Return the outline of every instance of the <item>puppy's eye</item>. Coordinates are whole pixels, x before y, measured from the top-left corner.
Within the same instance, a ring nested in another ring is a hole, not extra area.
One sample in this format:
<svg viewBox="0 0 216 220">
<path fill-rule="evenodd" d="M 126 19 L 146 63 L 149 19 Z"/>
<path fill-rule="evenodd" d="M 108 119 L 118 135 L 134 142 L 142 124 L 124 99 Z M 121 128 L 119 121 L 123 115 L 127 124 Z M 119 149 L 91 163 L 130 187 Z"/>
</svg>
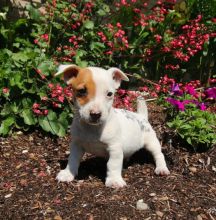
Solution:
<svg viewBox="0 0 216 220">
<path fill-rule="evenodd" d="M 107 97 L 112 97 L 113 93 L 114 92 L 108 92 L 107 95 Z"/>
<path fill-rule="evenodd" d="M 87 95 L 87 89 L 85 88 L 81 88 L 83 89 L 78 89 L 76 92 L 76 96 L 79 97 L 83 97 Z"/>
</svg>

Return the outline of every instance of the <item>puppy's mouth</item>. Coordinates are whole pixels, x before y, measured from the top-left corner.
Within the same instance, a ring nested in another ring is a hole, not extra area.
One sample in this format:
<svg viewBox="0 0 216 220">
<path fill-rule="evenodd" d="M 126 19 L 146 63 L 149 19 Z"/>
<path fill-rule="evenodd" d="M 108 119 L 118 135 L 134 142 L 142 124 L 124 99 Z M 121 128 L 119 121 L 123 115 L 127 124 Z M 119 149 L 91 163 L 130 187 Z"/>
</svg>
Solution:
<svg viewBox="0 0 216 220">
<path fill-rule="evenodd" d="M 103 123 L 102 120 L 98 119 L 99 120 L 92 120 L 91 118 L 87 119 L 81 118 L 81 121 L 85 123 L 90 125 L 97 126 L 101 125 Z"/>
<path fill-rule="evenodd" d="M 95 125 L 96 126 L 102 124 L 102 121 L 99 119 L 92 119 L 90 118 L 87 123 L 91 125 Z"/>
</svg>

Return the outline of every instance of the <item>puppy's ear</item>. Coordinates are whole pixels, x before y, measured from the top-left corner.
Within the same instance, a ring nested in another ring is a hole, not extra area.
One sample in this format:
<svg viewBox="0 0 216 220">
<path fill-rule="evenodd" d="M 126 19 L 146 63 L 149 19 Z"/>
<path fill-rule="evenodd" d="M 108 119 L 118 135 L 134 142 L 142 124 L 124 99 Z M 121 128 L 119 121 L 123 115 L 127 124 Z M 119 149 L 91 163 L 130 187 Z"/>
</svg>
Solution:
<svg viewBox="0 0 216 220">
<path fill-rule="evenodd" d="M 116 90 L 118 88 L 119 88 L 120 85 L 122 80 L 127 81 L 129 81 L 129 79 L 126 75 L 126 74 L 121 71 L 120 69 L 116 68 L 110 68 L 109 70 L 108 68 L 108 73 L 109 71 L 112 75 L 113 80 L 114 80 Z"/>
<path fill-rule="evenodd" d="M 80 70 L 80 67 L 79 67 L 75 65 L 60 65 L 58 69 L 58 72 L 54 75 L 57 76 L 63 74 L 63 77 L 66 84 L 70 84 L 70 82 L 73 78 L 77 77 L 78 74 Z"/>
</svg>

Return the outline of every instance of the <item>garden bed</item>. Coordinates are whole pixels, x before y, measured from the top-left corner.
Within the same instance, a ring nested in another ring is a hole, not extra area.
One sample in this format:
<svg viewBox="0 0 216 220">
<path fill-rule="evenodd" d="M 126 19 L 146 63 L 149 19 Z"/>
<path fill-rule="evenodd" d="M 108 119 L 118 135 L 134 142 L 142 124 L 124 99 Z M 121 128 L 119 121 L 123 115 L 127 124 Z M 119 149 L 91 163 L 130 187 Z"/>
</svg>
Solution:
<svg viewBox="0 0 216 220">
<path fill-rule="evenodd" d="M 90 155 L 86 155 L 81 164 L 79 175 L 77 179 L 73 182 L 68 184 L 64 183 L 58 183 L 55 179 L 57 172 L 67 164 L 68 152 L 69 137 L 61 138 L 52 138 L 40 133 L 36 131 L 31 133 L 25 134 L 18 132 L 12 136 L 7 138 L 0 138 L 1 153 L 0 168 L 1 178 L 0 215 L 0 219 L 53 219 L 57 220 L 64 219 L 119 219 L 123 220 L 130 219 L 191 219 L 195 219 L 199 220 L 216 218 L 216 148 L 214 147 L 206 153 L 193 153 L 186 150 L 182 144 L 175 141 L 170 142 L 170 136 L 165 124 L 165 116 L 162 108 L 149 103 L 150 120 L 163 144 L 163 149 L 171 174 L 166 177 L 161 177 L 154 175 L 154 164 L 150 155 L 146 152 L 142 151 L 134 156 L 129 162 L 125 163 L 125 168 L 123 171 L 123 176 L 127 183 L 127 187 L 119 190 L 116 190 L 105 187 L 104 182 L 106 171 L 106 161 L 102 159 L 96 158 Z M 137 210 L 136 203 L 141 199 L 150 207 L 146 210 Z"/>
</svg>

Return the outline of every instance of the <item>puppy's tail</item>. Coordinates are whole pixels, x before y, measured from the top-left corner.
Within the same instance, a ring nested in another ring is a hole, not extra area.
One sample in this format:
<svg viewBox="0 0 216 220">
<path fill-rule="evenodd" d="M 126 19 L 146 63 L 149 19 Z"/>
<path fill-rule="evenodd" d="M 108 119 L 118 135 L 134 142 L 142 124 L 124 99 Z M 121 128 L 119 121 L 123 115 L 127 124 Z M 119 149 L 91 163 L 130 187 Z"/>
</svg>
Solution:
<svg viewBox="0 0 216 220">
<path fill-rule="evenodd" d="M 144 98 L 142 97 L 138 97 L 137 100 L 137 113 L 139 114 L 143 114 L 141 115 L 145 116 L 145 119 L 148 120 L 148 112 L 146 102 Z"/>
</svg>

